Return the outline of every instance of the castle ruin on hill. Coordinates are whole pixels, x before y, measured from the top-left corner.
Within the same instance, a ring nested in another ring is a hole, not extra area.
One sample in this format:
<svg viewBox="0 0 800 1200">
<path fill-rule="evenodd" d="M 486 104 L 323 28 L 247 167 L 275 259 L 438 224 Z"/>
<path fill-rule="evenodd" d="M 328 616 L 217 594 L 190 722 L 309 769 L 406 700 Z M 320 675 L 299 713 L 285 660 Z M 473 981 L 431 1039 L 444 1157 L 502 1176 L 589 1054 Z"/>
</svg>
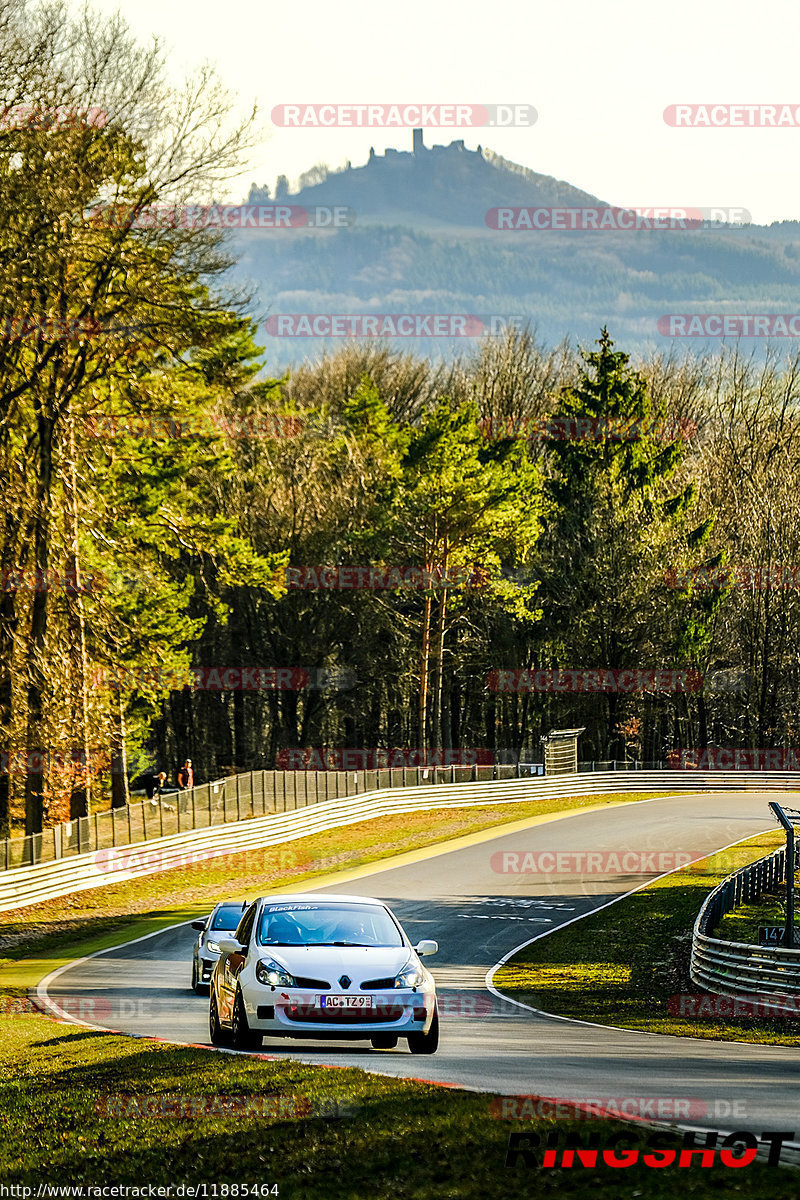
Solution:
<svg viewBox="0 0 800 1200">
<path fill-rule="evenodd" d="M 478 146 L 475 152 L 467 150 L 463 139 L 455 140 L 446 146 L 440 145 L 429 147 L 424 146 L 424 130 L 419 128 L 413 130 L 411 157 L 421 157 L 425 155 L 440 155 L 456 153 L 474 154 L 482 158 L 482 146 Z M 409 152 L 387 147 L 384 155 L 377 155 L 373 147 L 370 147 L 368 165 L 380 161 L 392 160 L 409 157 Z"/>
</svg>

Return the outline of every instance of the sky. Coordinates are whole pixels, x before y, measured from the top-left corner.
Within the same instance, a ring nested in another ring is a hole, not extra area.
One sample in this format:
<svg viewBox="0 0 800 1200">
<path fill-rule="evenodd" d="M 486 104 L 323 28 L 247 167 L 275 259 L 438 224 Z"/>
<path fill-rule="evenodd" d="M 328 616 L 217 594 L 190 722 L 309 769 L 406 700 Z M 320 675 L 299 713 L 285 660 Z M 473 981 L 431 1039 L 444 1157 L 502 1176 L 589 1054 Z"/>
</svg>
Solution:
<svg viewBox="0 0 800 1200">
<path fill-rule="evenodd" d="M 800 16 L 796 0 L 775 0 L 763 9 L 743 0 L 675 0 L 667 6 L 644 6 L 640 0 L 571 0 L 559 4 L 549 0 L 438 0 L 433 4 L 407 0 L 399 9 L 370 0 L 307 0 L 295 5 L 211 0 L 94 0 L 91 6 L 108 14 L 119 11 L 139 38 L 162 37 L 174 77 L 210 61 L 244 109 L 257 102 L 265 134 L 243 174 L 219 200 L 243 201 L 251 182 L 273 186 L 279 173 L 293 180 L 316 163 L 362 165 L 371 147 L 411 149 L 411 128 L 279 128 L 270 117 L 280 104 L 531 104 L 538 114 L 534 125 L 503 128 L 427 129 L 425 144 L 445 144 L 462 136 L 470 149 L 480 144 L 540 173 L 555 176 L 617 205 L 744 208 L 757 223 L 799 218 L 800 79 L 797 68 Z M 781 127 L 670 127 L 663 112 L 671 104 L 790 105 L 798 125 Z M 68 0 L 76 12 L 84 0 Z"/>
</svg>

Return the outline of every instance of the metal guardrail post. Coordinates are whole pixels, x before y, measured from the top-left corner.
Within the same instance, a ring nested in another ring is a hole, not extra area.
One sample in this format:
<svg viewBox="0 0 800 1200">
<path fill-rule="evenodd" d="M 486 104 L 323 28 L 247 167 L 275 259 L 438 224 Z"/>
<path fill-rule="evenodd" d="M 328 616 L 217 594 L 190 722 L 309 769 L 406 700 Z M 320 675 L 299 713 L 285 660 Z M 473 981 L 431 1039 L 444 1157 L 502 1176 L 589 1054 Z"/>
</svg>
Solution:
<svg viewBox="0 0 800 1200">
<path fill-rule="evenodd" d="M 794 875 L 796 859 L 794 829 L 783 809 L 777 802 L 769 802 L 768 806 L 776 817 L 786 833 L 786 865 L 785 869 L 786 883 L 786 902 L 785 945 L 789 948 L 794 948 Z"/>
<path fill-rule="evenodd" d="M 773 948 L 712 937 L 715 928 L 726 914 L 742 903 L 758 899 L 765 888 L 784 881 L 793 885 L 793 873 L 786 869 L 786 862 L 796 861 L 797 847 L 793 829 L 791 858 L 785 849 L 780 849 L 742 868 L 721 882 L 707 897 L 701 908 L 694 926 L 692 938 L 691 979 L 710 992 L 747 997 L 757 991 L 760 1000 L 775 1007 L 785 1003 L 785 997 L 800 995 L 800 950 L 791 945 L 791 935 L 787 935 L 786 945 Z M 769 805 L 774 812 L 777 806 Z"/>
</svg>

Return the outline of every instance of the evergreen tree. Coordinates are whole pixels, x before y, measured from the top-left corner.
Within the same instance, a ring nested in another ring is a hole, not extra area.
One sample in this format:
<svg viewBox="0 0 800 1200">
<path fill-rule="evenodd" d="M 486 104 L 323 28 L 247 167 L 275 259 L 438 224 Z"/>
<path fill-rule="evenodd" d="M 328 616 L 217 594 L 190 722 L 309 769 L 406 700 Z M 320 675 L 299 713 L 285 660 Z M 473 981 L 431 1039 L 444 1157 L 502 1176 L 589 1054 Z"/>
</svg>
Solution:
<svg viewBox="0 0 800 1200">
<path fill-rule="evenodd" d="M 545 446 L 549 462 L 548 499 L 538 576 L 541 581 L 540 598 L 545 615 L 538 632 L 537 652 L 548 665 L 585 668 L 673 667 L 667 656 L 678 651 L 681 642 L 680 627 L 685 618 L 677 596 L 664 586 L 665 572 L 679 557 L 702 543 L 710 533 L 709 521 L 693 528 L 690 514 L 696 500 L 696 487 L 684 470 L 688 443 L 665 424 L 663 406 L 654 406 L 641 374 L 631 368 L 628 354 L 616 350 L 605 327 L 594 352 L 584 353 L 577 385 L 562 390 L 559 403 L 546 428 Z M 590 738 L 596 738 L 595 757 L 625 757 L 619 730 L 625 701 L 611 691 L 597 701 Z"/>
</svg>

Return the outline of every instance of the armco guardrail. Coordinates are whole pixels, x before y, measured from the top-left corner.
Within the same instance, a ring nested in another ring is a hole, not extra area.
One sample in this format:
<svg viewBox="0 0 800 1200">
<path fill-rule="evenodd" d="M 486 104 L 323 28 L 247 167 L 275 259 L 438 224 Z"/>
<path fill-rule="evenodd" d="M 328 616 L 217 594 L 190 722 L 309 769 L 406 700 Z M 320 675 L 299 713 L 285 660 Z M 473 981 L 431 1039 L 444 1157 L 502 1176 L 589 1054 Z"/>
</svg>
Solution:
<svg viewBox="0 0 800 1200">
<path fill-rule="evenodd" d="M 623 791 L 772 790 L 800 790 L 800 773 L 720 772 L 673 771 L 660 772 L 573 774 L 558 777 L 384 789 L 229 824 L 181 833 L 125 847 L 111 847 L 55 861 L 12 870 L 0 876 L 0 911 L 7 911 L 74 892 L 102 886 L 226 854 L 277 846 L 311 834 L 390 814 L 414 811 L 518 803 L 561 796 L 589 795 Z"/>
<path fill-rule="evenodd" d="M 514 765 L 425 767 L 406 767 L 365 771 L 291 771 L 259 770 L 232 776 L 185 790 L 165 793 L 161 800 L 145 801 L 59 824 L 40 834 L 0 840 L 0 872 L 60 859 L 92 851 L 133 844 L 191 830 L 228 823 L 273 812 L 287 811 L 337 798 L 358 795 L 385 788 L 477 782 L 536 776 L 543 766 L 528 762 Z M 647 770 L 650 764 L 592 761 L 591 772 L 636 772 L 638 780 L 655 773 Z M 764 778 L 767 773 L 751 772 L 708 772 L 724 786 L 723 776 L 734 776 L 741 781 L 749 774 Z M 669 771 L 664 776 L 671 781 L 679 772 Z M 684 772 L 696 781 L 699 776 L 697 772 Z M 784 779 L 789 773 L 771 773 Z"/>
<path fill-rule="evenodd" d="M 757 995 L 762 1007 L 769 1007 L 768 996 L 783 997 L 800 992 L 800 950 L 787 947 L 768 947 L 716 938 L 712 934 L 724 916 L 738 906 L 758 899 L 764 891 L 775 891 L 786 882 L 786 849 L 782 848 L 742 868 L 726 879 L 708 895 L 700 911 L 693 930 L 691 977 L 693 982 L 714 993 L 750 998 Z M 795 872 L 800 866 L 800 845 L 795 852 Z"/>
<path fill-rule="evenodd" d="M 366 771 L 289 771 L 261 770 L 239 774 L 181 791 L 165 792 L 161 799 L 132 804 L 59 824 L 38 835 L 0 840 L 0 871 L 47 862 L 88 852 L 147 841 L 190 830 L 238 821 L 250 817 L 291 810 L 337 798 L 363 794 L 375 789 L 510 778 L 530 773 L 512 765 L 403 768 Z"/>
</svg>

